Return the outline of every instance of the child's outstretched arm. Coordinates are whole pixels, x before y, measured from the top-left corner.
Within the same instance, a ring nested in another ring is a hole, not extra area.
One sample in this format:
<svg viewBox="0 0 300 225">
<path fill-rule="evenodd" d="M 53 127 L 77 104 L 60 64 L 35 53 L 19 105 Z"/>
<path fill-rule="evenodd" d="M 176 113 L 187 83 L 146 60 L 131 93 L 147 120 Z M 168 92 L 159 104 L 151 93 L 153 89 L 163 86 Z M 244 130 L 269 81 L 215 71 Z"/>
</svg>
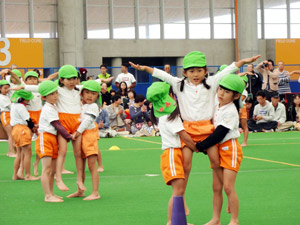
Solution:
<svg viewBox="0 0 300 225">
<path fill-rule="evenodd" d="M 196 145 L 195 143 L 190 136 L 185 130 L 182 130 L 178 132 L 178 134 L 183 141 L 193 152 L 198 152 L 197 147 L 196 149 Z"/>
<path fill-rule="evenodd" d="M 12 77 L 16 80 L 18 86 L 19 85 L 21 84 L 21 81 L 17 75 L 10 70 L 8 72 L 11 76 Z"/>
<path fill-rule="evenodd" d="M 135 69 L 141 71 L 145 71 L 151 74 L 153 74 L 154 70 L 154 69 L 148 66 L 144 66 L 137 64 L 135 64 L 131 62 L 128 63 Z"/>
<path fill-rule="evenodd" d="M 257 56 L 253 56 L 249 58 L 242 59 L 234 64 L 239 68 L 243 66 L 245 64 L 253 63 L 254 62 L 259 58 L 260 58 L 261 55 L 255 55 Z"/>
</svg>

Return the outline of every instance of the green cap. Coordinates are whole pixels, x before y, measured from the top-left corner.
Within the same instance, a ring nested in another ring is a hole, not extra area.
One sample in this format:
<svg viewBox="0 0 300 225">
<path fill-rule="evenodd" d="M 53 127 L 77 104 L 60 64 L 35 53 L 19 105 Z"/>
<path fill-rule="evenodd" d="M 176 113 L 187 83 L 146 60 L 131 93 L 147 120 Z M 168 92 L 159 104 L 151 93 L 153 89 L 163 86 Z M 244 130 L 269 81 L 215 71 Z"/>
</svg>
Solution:
<svg viewBox="0 0 300 225">
<path fill-rule="evenodd" d="M 87 80 L 89 81 L 85 81 L 83 84 L 83 86 L 82 90 L 85 89 L 96 92 L 99 92 L 97 93 L 101 92 L 101 87 L 99 83 L 94 80 Z"/>
<path fill-rule="evenodd" d="M 11 101 L 14 103 L 16 103 L 20 97 L 21 98 L 22 98 L 26 100 L 32 100 L 34 97 L 32 93 L 28 91 L 26 91 L 22 89 L 21 90 L 15 91 L 11 97 Z"/>
<path fill-rule="evenodd" d="M 226 75 L 220 80 L 219 85 L 220 85 L 228 89 L 233 91 L 237 91 L 237 92 L 242 94 L 245 88 L 245 84 L 244 82 L 238 75 L 234 74 L 229 74 L 227 75 Z"/>
<path fill-rule="evenodd" d="M 206 59 L 205 55 L 201 52 L 197 51 L 192 51 L 185 56 L 183 60 L 183 69 L 185 69 L 195 67 L 202 67 L 206 66 Z"/>
<path fill-rule="evenodd" d="M 10 87 L 10 83 L 6 80 L 0 80 L 0 86 L 5 85 L 9 85 Z"/>
<path fill-rule="evenodd" d="M 62 66 L 59 70 L 59 78 L 68 78 L 77 77 L 78 75 L 78 73 L 75 67 L 71 65 L 66 65 Z"/>
<path fill-rule="evenodd" d="M 47 96 L 52 93 L 56 91 L 57 91 L 58 87 L 56 83 L 52 81 L 48 80 L 44 81 L 39 85 L 38 91 L 41 95 L 42 96 Z"/>
<path fill-rule="evenodd" d="M 153 103 L 154 115 L 157 117 L 159 117 L 170 114 L 176 109 L 177 105 L 176 101 L 170 97 L 169 93 L 170 85 L 164 82 L 154 82 L 147 90 L 147 95 L 146 93 L 147 99 L 148 101 Z"/>
<path fill-rule="evenodd" d="M 248 78 L 245 74 L 244 76 L 239 77 L 241 78 L 245 81 L 244 82 L 248 83 Z"/>
<path fill-rule="evenodd" d="M 26 72 L 24 77 L 25 79 L 25 81 L 28 77 L 32 76 L 30 77 L 36 77 L 38 79 L 39 78 L 38 74 L 34 71 L 29 71 L 27 72 Z"/>
<path fill-rule="evenodd" d="M 216 73 L 218 73 L 225 69 L 228 65 L 226 64 L 224 64 L 220 66 L 218 72 Z"/>
<path fill-rule="evenodd" d="M 22 77 L 22 76 L 21 72 L 17 69 L 13 69 L 13 70 L 10 71 L 14 73 L 20 78 Z"/>
</svg>

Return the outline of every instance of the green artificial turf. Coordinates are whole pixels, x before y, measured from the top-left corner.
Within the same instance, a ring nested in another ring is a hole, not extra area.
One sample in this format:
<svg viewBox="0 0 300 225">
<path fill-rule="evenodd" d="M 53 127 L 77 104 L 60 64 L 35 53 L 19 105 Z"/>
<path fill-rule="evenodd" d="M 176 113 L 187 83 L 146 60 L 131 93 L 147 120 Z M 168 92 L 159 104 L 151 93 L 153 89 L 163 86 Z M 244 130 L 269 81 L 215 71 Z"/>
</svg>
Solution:
<svg viewBox="0 0 300 225">
<path fill-rule="evenodd" d="M 71 190 L 67 192 L 60 192 L 55 185 L 54 190 L 56 194 L 64 197 L 64 203 L 43 203 L 43 192 L 40 181 L 12 181 L 13 159 L 6 157 L 7 147 L 7 142 L 0 142 L 0 225 L 91 225 L 95 224 L 106 225 L 153 225 L 166 224 L 167 216 L 167 205 L 171 192 L 171 188 L 165 185 L 160 172 L 160 158 L 161 152 L 160 137 L 147 138 L 123 138 L 101 139 L 99 143 L 103 158 L 104 172 L 99 174 L 100 178 L 100 191 L 101 199 L 93 201 L 84 201 L 80 198 L 67 199 L 66 196 L 76 191 L 76 174 L 70 175 L 63 175 L 64 182 Z M 243 148 L 244 157 L 236 183 L 236 189 L 239 197 L 240 205 L 239 221 L 241 225 L 295 225 L 300 224 L 300 200 L 300 133 L 294 132 L 286 132 L 284 133 L 253 133 L 249 135 L 248 147 Z M 193 160 L 193 166 L 186 194 L 186 200 L 190 210 L 188 222 L 198 225 L 203 224 L 210 220 L 212 213 L 212 178 L 208 157 L 202 154 L 195 154 Z M 71 145 L 69 145 L 65 166 L 67 170 L 76 171 Z M 224 203 L 221 218 L 221 224 L 228 224 L 231 216 L 225 212 L 227 199 L 224 194 Z M 90 174 L 86 168 L 86 195 L 90 194 L 92 188 Z M 122 150 L 114 151 L 107 150 L 114 145 L 118 146 Z M 35 152 L 33 151 L 32 164 L 35 158 Z M 41 164 L 38 169 L 41 171 Z"/>
</svg>

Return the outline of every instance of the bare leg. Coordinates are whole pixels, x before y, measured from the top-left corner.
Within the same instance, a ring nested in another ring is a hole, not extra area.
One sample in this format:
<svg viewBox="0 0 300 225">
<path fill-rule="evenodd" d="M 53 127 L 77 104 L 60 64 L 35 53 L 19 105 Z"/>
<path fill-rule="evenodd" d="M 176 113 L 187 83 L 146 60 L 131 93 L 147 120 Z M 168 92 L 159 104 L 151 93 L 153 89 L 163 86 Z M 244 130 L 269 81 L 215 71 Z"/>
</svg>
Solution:
<svg viewBox="0 0 300 225">
<path fill-rule="evenodd" d="M 84 190 L 80 189 L 81 188 L 77 185 L 78 188 L 76 192 L 67 196 L 67 198 L 80 197 L 84 197 L 85 195 Z M 85 165 L 86 159 L 83 159 L 83 169 L 82 173 L 83 175 L 82 179 L 84 183 L 85 180 Z"/>
<path fill-rule="evenodd" d="M 223 185 L 221 181 L 216 173 L 217 172 L 213 170 L 213 218 L 207 223 L 204 225 L 221 225 L 220 220 L 221 211 L 222 207 L 223 199 L 222 193 Z"/>
<path fill-rule="evenodd" d="M 99 148 L 98 149 L 98 154 L 97 158 L 98 164 L 98 170 L 96 171 L 100 172 L 104 172 L 104 170 L 103 165 L 101 152 Z"/>
<path fill-rule="evenodd" d="M 6 125 L 4 128 L 5 131 L 8 137 L 8 151 L 7 156 L 10 157 L 16 157 L 16 155 L 14 151 L 13 142 L 12 133 L 11 135 L 12 129 L 11 125 Z"/>
<path fill-rule="evenodd" d="M 52 193 L 51 190 L 51 184 L 52 182 L 52 192 L 53 190 L 53 180 L 51 181 L 52 171 L 51 173 L 52 167 L 52 158 L 48 156 L 41 158 L 42 164 L 42 170 L 41 181 L 45 196 L 44 201 L 47 202 L 61 202 L 64 200 L 55 197 Z"/>
<path fill-rule="evenodd" d="M 81 153 L 81 136 L 80 136 L 74 141 L 72 141 L 74 155 L 76 164 L 77 174 L 77 184 L 80 190 L 81 190 L 85 191 L 86 189 L 84 185 L 83 175 L 84 173 L 83 166 L 84 168 L 83 161 Z"/>
<path fill-rule="evenodd" d="M 216 145 L 213 146 L 207 149 L 207 154 L 208 154 L 212 169 L 215 171 L 219 178 L 222 183 L 223 179 L 223 170 L 220 166 L 220 160 L 219 151 Z"/>
<path fill-rule="evenodd" d="M 64 198 L 59 196 L 58 196 L 54 194 L 53 188 L 54 184 L 54 178 L 56 171 L 56 159 L 53 159 L 52 157 L 51 170 L 49 180 L 49 184 L 51 195 L 57 198 L 62 199 Z"/>
<path fill-rule="evenodd" d="M 24 151 L 24 162 L 25 176 L 25 180 L 38 180 L 41 178 L 39 177 L 35 177 L 31 175 L 31 158 L 32 154 L 31 149 L 31 145 L 21 146 L 23 153 Z"/>
<path fill-rule="evenodd" d="M 24 151 L 21 151 L 21 159 L 17 173 L 17 176 L 21 178 L 24 178 L 23 173 L 24 175 Z M 20 147 L 19 147 L 20 149 L 22 148 Z"/>
<path fill-rule="evenodd" d="M 58 138 L 58 140 L 59 148 L 57 160 L 56 165 L 56 184 L 58 188 L 62 191 L 67 191 L 70 189 L 63 183 L 62 176 L 62 170 L 64 163 L 65 158 L 67 150 L 67 142 L 59 133 Z"/>
<path fill-rule="evenodd" d="M 13 176 L 12 179 L 14 180 L 23 179 L 25 179 L 17 176 L 21 161 L 21 148 L 17 147 L 19 148 L 15 148 L 17 149 L 16 159 L 15 157 L 14 164 Z"/>
<path fill-rule="evenodd" d="M 183 164 L 185 177 L 185 181 L 184 190 L 186 190 L 187 185 L 189 177 L 190 171 L 191 171 L 192 163 L 193 152 L 188 147 L 184 147 L 182 150 L 183 158 Z M 186 215 L 189 215 L 189 211 L 188 207 L 186 203 L 185 197 L 184 196 L 184 200 Z"/>
<path fill-rule="evenodd" d="M 247 119 L 241 119 L 241 124 L 242 128 L 244 131 L 244 139 L 242 144 L 240 145 L 244 147 L 247 146 L 247 143 L 249 131 L 247 124 Z"/>
<path fill-rule="evenodd" d="M 99 175 L 97 169 L 97 155 L 91 155 L 90 157 L 89 155 L 87 162 L 88 160 L 88 167 L 90 171 L 92 180 L 93 191 L 92 192 L 89 196 L 83 199 L 84 200 L 93 200 L 100 199 L 99 190 Z"/>
<path fill-rule="evenodd" d="M 225 169 L 224 170 L 224 189 L 227 196 L 231 214 L 231 219 L 229 225 L 237 225 L 239 224 L 238 217 L 239 206 L 239 202 L 235 189 L 235 183 L 237 172 L 231 170 Z"/>
<path fill-rule="evenodd" d="M 33 162 L 34 171 L 34 175 L 37 176 L 38 176 L 38 167 L 40 159 L 37 153 L 36 155 L 36 159 L 34 163 Z"/>
</svg>

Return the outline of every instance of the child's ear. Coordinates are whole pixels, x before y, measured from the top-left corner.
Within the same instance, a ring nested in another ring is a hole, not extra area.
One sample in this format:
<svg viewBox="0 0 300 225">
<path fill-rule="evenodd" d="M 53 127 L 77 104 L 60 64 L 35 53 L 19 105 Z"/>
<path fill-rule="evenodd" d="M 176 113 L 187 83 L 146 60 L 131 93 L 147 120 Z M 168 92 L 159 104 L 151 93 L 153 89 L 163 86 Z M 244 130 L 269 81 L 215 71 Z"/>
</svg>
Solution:
<svg viewBox="0 0 300 225">
<path fill-rule="evenodd" d="M 234 100 L 236 100 L 240 98 L 241 96 L 241 94 L 240 93 L 236 93 L 234 97 Z"/>
<path fill-rule="evenodd" d="M 182 73 L 184 77 L 187 77 L 186 73 L 187 72 L 183 69 Z"/>
<path fill-rule="evenodd" d="M 45 96 L 41 96 L 41 99 L 44 101 L 46 101 L 46 97 Z"/>
</svg>

